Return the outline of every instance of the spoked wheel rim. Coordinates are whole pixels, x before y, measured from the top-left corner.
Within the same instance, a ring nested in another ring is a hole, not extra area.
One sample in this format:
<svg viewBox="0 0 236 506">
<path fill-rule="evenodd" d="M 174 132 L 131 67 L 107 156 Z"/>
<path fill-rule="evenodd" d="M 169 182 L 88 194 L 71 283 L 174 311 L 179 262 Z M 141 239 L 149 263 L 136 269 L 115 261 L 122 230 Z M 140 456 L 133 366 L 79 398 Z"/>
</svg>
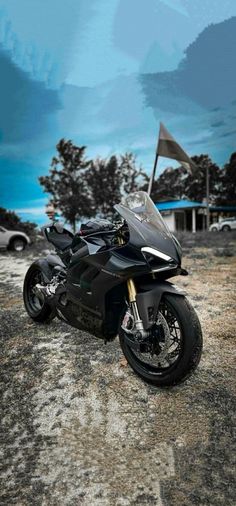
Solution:
<svg viewBox="0 0 236 506">
<path fill-rule="evenodd" d="M 129 350 L 133 357 L 140 367 L 146 369 L 155 374 L 163 374 L 168 373 L 176 367 L 182 355 L 183 347 L 183 332 L 181 327 L 181 323 L 177 314 L 173 307 L 165 301 L 162 301 L 160 305 L 155 326 L 153 327 L 153 331 L 158 324 L 159 329 L 158 338 L 154 331 L 154 335 L 151 339 L 153 343 L 152 352 L 140 352 L 129 347 Z"/>
<path fill-rule="evenodd" d="M 40 311 L 42 308 L 44 304 L 42 300 L 37 296 L 35 292 L 35 288 L 37 284 L 45 284 L 44 281 L 42 273 L 40 270 L 35 270 L 32 274 L 29 280 L 27 290 L 27 297 L 29 305 L 32 311 L 36 313 Z"/>
</svg>

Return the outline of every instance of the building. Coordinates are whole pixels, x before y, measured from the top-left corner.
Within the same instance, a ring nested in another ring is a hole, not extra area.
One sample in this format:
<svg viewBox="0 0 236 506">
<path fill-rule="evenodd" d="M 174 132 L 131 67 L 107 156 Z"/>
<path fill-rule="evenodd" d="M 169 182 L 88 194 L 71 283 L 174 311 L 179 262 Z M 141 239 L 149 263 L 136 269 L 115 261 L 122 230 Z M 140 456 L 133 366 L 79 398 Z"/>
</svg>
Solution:
<svg viewBox="0 0 236 506">
<path fill-rule="evenodd" d="M 160 202 L 156 204 L 157 209 L 160 211 L 165 221 L 171 232 L 182 231 L 189 231 L 194 232 L 206 229 L 206 204 L 188 200 L 186 198 L 181 200 L 172 200 Z M 210 206 L 210 223 L 218 221 L 220 217 L 229 216 L 236 212 L 236 206 Z"/>
</svg>

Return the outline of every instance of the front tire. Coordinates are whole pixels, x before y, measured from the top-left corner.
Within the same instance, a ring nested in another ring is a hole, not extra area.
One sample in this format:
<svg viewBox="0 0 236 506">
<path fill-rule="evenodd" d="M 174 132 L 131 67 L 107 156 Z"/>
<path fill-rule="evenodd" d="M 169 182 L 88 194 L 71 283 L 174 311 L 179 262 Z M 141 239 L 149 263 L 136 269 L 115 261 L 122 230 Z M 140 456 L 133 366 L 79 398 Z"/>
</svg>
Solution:
<svg viewBox="0 0 236 506">
<path fill-rule="evenodd" d="M 27 243 L 25 239 L 20 237 L 16 237 L 12 239 L 10 243 L 10 249 L 16 252 L 22 252 L 25 248 Z"/>
<path fill-rule="evenodd" d="M 39 322 L 45 322 L 49 320 L 52 314 L 52 310 L 50 306 L 46 303 L 41 301 L 34 292 L 34 288 L 37 283 L 42 284 L 44 283 L 44 279 L 43 270 L 41 266 L 35 262 L 30 266 L 27 272 L 25 277 L 23 289 L 23 296 L 25 308 L 28 314 L 34 321 Z"/>
<path fill-rule="evenodd" d="M 202 351 L 202 335 L 200 323 L 197 314 L 188 300 L 182 296 L 171 294 L 164 294 L 159 307 L 158 320 L 161 324 L 163 328 L 163 335 L 162 342 L 156 344 L 156 353 L 149 354 L 134 351 L 127 343 L 125 336 L 125 331 L 120 327 L 119 337 L 122 350 L 128 362 L 135 372 L 138 375 L 145 381 L 158 387 L 174 385 L 183 381 L 195 370 L 200 360 Z"/>
</svg>

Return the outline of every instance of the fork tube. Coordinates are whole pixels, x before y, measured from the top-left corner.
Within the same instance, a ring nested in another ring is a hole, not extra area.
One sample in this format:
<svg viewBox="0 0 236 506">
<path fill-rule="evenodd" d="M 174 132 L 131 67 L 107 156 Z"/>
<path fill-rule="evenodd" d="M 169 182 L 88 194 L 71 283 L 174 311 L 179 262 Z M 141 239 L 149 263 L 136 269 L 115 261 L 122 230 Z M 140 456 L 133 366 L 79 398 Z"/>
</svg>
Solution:
<svg viewBox="0 0 236 506">
<path fill-rule="evenodd" d="M 133 279 L 129 278 L 127 281 L 129 300 L 133 313 L 135 326 L 136 330 L 140 333 L 140 336 L 145 337 L 146 333 L 143 326 L 143 323 L 140 317 L 138 308 L 136 300 L 136 295 L 137 293 L 135 285 Z"/>
<path fill-rule="evenodd" d="M 135 285 L 133 279 L 132 280 L 131 278 L 127 280 L 127 284 L 129 297 L 129 302 L 136 302 L 136 290 Z"/>
</svg>

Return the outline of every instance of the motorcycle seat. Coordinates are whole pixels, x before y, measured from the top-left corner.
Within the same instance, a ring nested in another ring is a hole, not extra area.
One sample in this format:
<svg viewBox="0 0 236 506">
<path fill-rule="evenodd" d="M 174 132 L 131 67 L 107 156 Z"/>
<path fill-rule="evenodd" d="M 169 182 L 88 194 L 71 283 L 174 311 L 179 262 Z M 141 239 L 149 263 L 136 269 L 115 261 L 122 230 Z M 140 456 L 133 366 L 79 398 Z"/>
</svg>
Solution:
<svg viewBox="0 0 236 506">
<path fill-rule="evenodd" d="M 58 250 L 64 251 L 68 248 L 71 247 L 73 240 L 74 236 L 71 232 L 57 224 L 53 224 L 46 228 L 47 227 L 44 228 L 46 236 L 48 241 L 54 245 Z"/>
</svg>

